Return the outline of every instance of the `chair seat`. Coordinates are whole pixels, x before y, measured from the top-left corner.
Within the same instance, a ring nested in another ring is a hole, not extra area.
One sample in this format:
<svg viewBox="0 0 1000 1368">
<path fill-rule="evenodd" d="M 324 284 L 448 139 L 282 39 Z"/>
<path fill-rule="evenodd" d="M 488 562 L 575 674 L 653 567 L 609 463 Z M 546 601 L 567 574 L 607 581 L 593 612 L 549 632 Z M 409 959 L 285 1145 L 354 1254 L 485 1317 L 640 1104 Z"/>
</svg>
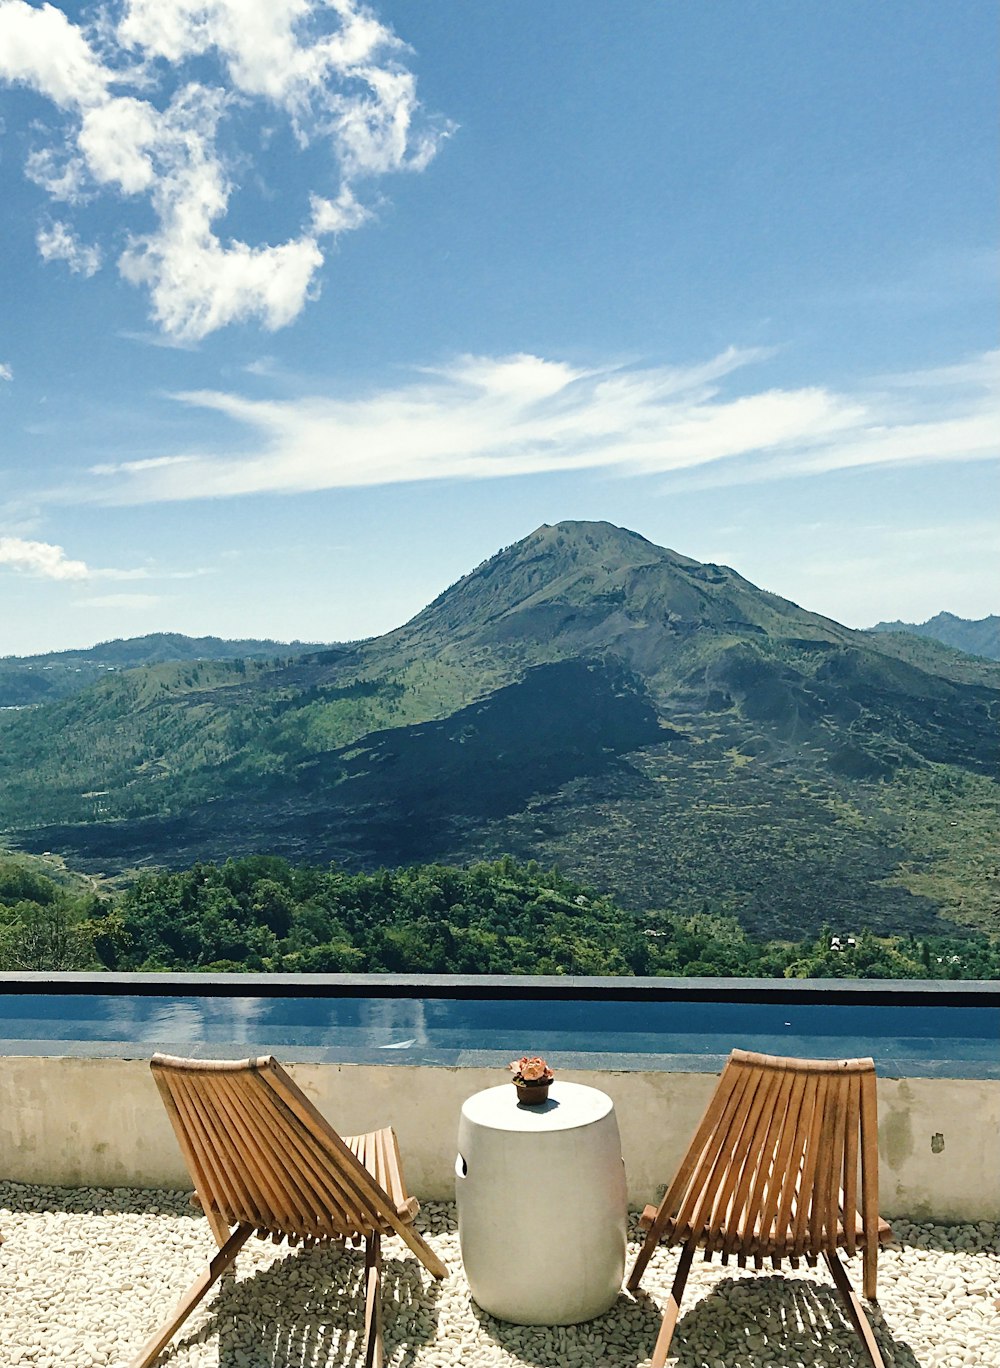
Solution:
<svg viewBox="0 0 1000 1368">
<path fill-rule="evenodd" d="M 392 1199 L 399 1219 L 411 1224 L 420 1210 L 418 1199 L 407 1195 L 402 1176 L 395 1133 L 390 1126 L 376 1131 L 354 1136 L 343 1136 L 344 1143 L 364 1166 L 378 1184 Z M 383 1220 L 380 1229 L 382 1235 L 393 1233 L 390 1225 Z"/>
<path fill-rule="evenodd" d="M 739 1256 L 761 1256 L 773 1259 L 783 1259 L 804 1256 L 805 1248 L 802 1240 L 796 1240 L 794 1229 L 787 1229 L 780 1239 L 773 1229 L 764 1236 L 758 1228 L 749 1233 L 738 1230 L 732 1233 L 724 1223 L 713 1227 L 702 1224 L 694 1235 L 698 1248 L 707 1250 L 709 1255 L 726 1251 Z M 680 1227 L 674 1217 L 668 1217 L 664 1223 L 662 1239 L 666 1244 L 683 1244 L 690 1240 L 693 1232 L 688 1225 Z M 878 1217 L 877 1238 L 880 1246 L 893 1240 L 892 1228 L 884 1218 Z M 859 1213 L 855 1213 L 855 1245 L 863 1250 L 868 1236 Z M 841 1211 L 837 1226 L 835 1248 L 842 1249 L 847 1245 L 847 1240 Z M 647 1230 L 657 1214 L 657 1207 L 647 1206 L 639 1223 Z"/>
</svg>

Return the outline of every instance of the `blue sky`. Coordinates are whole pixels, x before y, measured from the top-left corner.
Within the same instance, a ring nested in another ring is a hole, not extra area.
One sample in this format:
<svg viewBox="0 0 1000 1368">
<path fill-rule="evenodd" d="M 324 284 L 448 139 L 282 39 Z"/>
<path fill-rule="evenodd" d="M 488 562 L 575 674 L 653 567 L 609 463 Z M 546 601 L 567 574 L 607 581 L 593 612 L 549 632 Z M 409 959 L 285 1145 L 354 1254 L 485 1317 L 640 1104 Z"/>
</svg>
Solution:
<svg viewBox="0 0 1000 1368">
<path fill-rule="evenodd" d="M 997 449 L 997 22 L 993 0 L 807 3 L 604 2 L 359 4 L 342 0 L 134 0 L 108 5 L 0 3 L 0 654 L 64 648 L 156 630 L 329 641 L 376 634 L 402 622 L 470 567 L 546 521 L 607 518 L 692 557 L 730 564 L 756 583 L 854 626 L 948 610 L 975 618 L 1000 609 Z"/>
</svg>

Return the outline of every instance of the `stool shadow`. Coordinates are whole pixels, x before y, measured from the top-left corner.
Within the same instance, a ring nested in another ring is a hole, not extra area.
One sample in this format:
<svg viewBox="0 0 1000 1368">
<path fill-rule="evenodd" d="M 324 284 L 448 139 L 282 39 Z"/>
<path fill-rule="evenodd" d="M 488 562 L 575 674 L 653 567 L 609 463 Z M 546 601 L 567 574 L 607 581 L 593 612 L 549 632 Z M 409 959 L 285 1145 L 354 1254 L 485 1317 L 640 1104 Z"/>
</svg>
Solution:
<svg viewBox="0 0 1000 1368">
<path fill-rule="evenodd" d="M 219 1335 L 219 1368 L 309 1368 L 337 1364 L 349 1368 L 365 1362 L 363 1254 L 361 1250 L 316 1247 L 309 1250 L 297 1250 L 240 1280 L 231 1272 L 222 1279 L 208 1319 L 196 1332 L 181 1335 L 163 1354 L 157 1363 L 167 1365 L 182 1351 Z M 440 1284 L 424 1273 L 415 1258 L 382 1258 L 382 1313 L 386 1357 L 402 1368 L 414 1361 L 420 1347 L 436 1338 Z"/>
<path fill-rule="evenodd" d="M 659 1329 L 661 1314 L 651 1299 L 620 1292 L 609 1310 L 593 1320 L 562 1327 L 522 1325 L 499 1320 L 483 1310 L 470 1297 L 470 1307 L 483 1333 L 503 1350 L 525 1363 L 551 1364 L 553 1360 L 552 1336 L 558 1336 L 565 1348 L 572 1346 L 582 1350 L 582 1357 L 574 1357 L 574 1368 L 596 1368 L 633 1361 L 627 1357 L 634 1344 L 636 1351 L 634 1363 L 649 1357 Z"/>
</svg>

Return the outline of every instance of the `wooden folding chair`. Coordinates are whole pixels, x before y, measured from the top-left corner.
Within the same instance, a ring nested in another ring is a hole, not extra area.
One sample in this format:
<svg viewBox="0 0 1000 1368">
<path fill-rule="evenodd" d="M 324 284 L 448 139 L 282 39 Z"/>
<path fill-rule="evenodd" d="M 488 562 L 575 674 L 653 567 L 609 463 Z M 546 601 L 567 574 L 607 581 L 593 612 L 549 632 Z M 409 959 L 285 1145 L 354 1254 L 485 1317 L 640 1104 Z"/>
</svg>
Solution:
<svg viewBox="0 0 1000 1368">
<path fill-rule="evenodd" d="M 272 1057 L 233 1062 L 187 1060 L 156 1054 L 150 1065 L 193 1181 L 197 1197 L 220 1248 L 160 1331 L 144 1346 L 131 1368 L 149 1368 L 194 1308 L 233 1261 L 251 1234 L 292 1245 L 365 1240 L 365 1368 L 379 1368 L 383 1360 L 380 1300 L 380 1239 L 383 1234 L 398 1234 L 435 1278 L 445 1277 L 448 1268 L 412 1226 L 420 1205 L 406 1193 L 395 1133 L 390 1127 L 343 1140 Z"/>
<path fill-rule="evenodd" d="M 695 1249 L 704 1248 L 706 1262 L 718 1253 L 724 1265 L 733 1254 L 742 1268 L 750 1258 L 760 1270 L 766 1257 L 776 1269 L 785 1258 L 795 1268 L 803 1257 L 811 1267 L 822 1254 L 873 1367 L 885 1368 L 873 1332 L 837 1251 L 862 1249 L 864 1298 L 875 1301 L 878 1246 L 892 1237 L 888 1224 L 878 1217 L 876 1084 L 873 1059 L 830 1061 L 773 1057 L 734 1049 L 694 1137 L 658 1209 L 648 1205 L 641 1219 L 649 1231 L 626 1284 L 634 1292 L 660 1239 L 683 1247 L 652 1359 L 653 1368 L 663 1368 L 679 1314 L 679 1306 Z M 859 1166 L 862 1209 L 857 1209 Z"/>
</svg>

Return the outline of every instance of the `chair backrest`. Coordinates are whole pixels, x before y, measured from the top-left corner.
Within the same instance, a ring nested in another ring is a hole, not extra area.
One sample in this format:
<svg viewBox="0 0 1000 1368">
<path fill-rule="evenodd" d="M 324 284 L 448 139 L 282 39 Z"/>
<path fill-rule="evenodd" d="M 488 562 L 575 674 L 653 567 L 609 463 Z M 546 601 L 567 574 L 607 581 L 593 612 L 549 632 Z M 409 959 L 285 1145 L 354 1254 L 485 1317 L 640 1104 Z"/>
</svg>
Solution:
<svg viewBox="0 0 1000 1368">
<path fill-rule="evenodd" d="M 660 1209 L 668 1216 L 674 1241 L 696 1240 L 712 1253 L 811 1258 L 842 1246 L 851 1254 L 860 1243 L 872 1258 L 878 1246 L 877 1138 L 875 1070 L 872 1058 L 836 1061 L 783 1058 L 733 1050 L 704 1117 Z M 861 1178 L 861 1220 L 857 1215 L 859 1167 Z"/>
<path fill-rule="evenodd" d="M 228 1234 L 228 1228 L 239 1223 L 254 1227 L 258 1233 L 319 1240 L 351 1237 L 388 1226 L 398 1230 L 400 1223 L 394 1201 L 275 1060 L 270 1056 L 233 1062 L 188 1060 L 155 1054 L 150 1065 L 202 1205 L 221 1244 Z M 392 1156 L 382 1154 L 378 1172 L 391 1172 Z M 370 1142 L 385 1145 L 384 1133 L 377 1133 Z"/>
</svg>

